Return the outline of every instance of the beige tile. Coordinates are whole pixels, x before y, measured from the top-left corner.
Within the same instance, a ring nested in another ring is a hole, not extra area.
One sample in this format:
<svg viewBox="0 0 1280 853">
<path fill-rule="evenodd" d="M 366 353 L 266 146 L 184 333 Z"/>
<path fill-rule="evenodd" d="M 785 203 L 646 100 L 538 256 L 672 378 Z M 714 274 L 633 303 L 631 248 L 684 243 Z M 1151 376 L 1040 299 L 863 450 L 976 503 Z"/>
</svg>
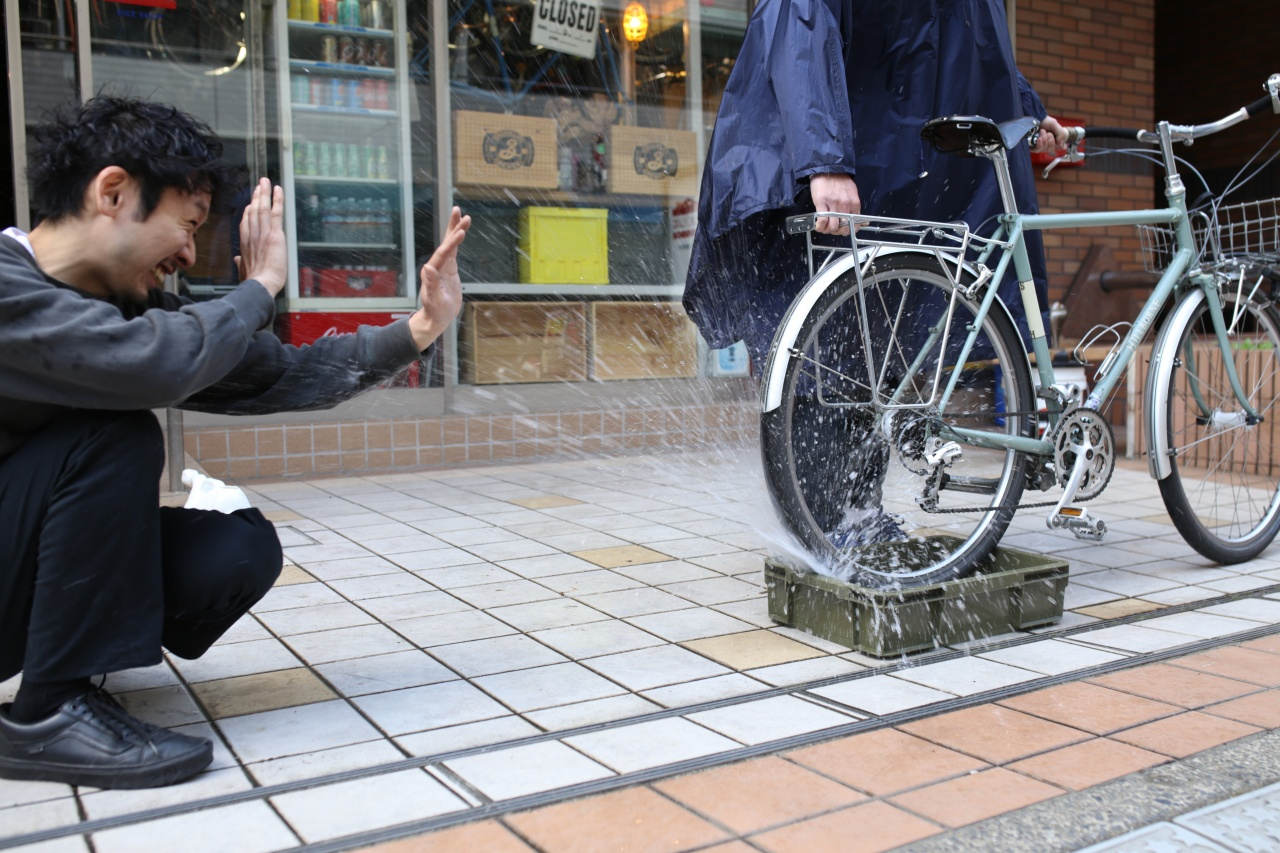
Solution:
<svg viewBox="0 0 1280 853">
<path fill-rule="evenodd" d="M 263 515 L 267 520 L 277 523 L 302 520 L 302 516 L 292 511 L 283 509 L 275 509 L 263 511 Z"/>
<path fill-rule="evenodd" d="M 727 838 L 726 832 L 646 787 L 635 787 L 587 798 L 557 804 L 508 816 L 505 821 L 540 850 L 555 851 L 595 851 L 604 849 L 620 851 L 675 851 L 698 847 Z"/>
<path fill-rule="evenodd" d="M 938 833 L 941 827 L 882 802 L 874 801 L 796 823 L 756 836 L 750 839 L 768 850 L 780 853 L 812 853 L 816 851 L 840 851 L 844 853 L 869 853 L 891 849 Z"/>
<path fill-rule="evenodd" d="M 464 824 L 427 834 L 386 843 L 371 847 L 362 848 L 354 853 L 452 853 L 456 851 L 482 851 L 486 853 L 519 853 L 532 850 L 508 830 L 495 820 Z"/>
<path fill-rule="evenodd" d="M 510 500 L 507 502 L 530 509 L 542 509 L 569 506 L 583 503 L 582 501 L 559 495 L 546 495 L 535 497 Z"/>
<path fill-rule="evenodd" d="M 1002 768 L 993 768 L 912 791 L 893 798 L 892 802 L 917 814 L 950 827 L 967 825 L 995 815 L 1014 810 L 1063 793 L 1061 789 Z"/>
<path fill-rule="evenodd" d="M 613 568 L 625 566 L 666 561 L 672 559 L 669 555 L 638 545 L 625 545 L 572 552 L 572 555 L 605 568 Z"/>
<path fill-rule="evenodd" d="M 1054 750 L 1013 763 L 1008 768 L 1070 790 L 1081 790 L 1165 761 L 1167 757 L 1134 746 L 1105 738 L 1097 738 Z"/>
<path fill-rule="evenodd" d="M 1135 598 L 1127 598 L 1075 609 L 1074 612 L 1100 619 L 1111 619 L 1154 610 L 1160 609 L 1165 605 Z"/>
<path fill-rule="evenodd" d="M 680 645 L 739 671 L 822 656 L 823 653 L 811 647 L 767 630 L 757 630 L 687 641 Z"/>
<path fill-rule="evenodd" d="M 308 669 L 296 668 L 192 684 L 192 688 L 213 718 L 217 719 L 308 704 L 335 698 L 333 691 Z"/>
<path fill-rule="evenodd" d="M 291 564 L 285 564 L 280 575 L 276 581 L 275 586 L 282 586 L 313 582 L 317 579 L 298 566 Z"/>
</svg>

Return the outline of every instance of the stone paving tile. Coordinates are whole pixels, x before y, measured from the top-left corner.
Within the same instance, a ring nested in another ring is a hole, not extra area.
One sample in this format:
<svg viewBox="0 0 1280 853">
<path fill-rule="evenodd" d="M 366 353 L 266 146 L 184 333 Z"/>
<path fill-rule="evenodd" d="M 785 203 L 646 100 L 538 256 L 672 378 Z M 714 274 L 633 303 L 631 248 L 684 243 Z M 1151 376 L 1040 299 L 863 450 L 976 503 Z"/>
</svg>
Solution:
<svg viewBox="0 0 1280 853">
<path fill-rule="evenodd" d="M 1200 708 L 1203 712 L 1268 729 L 1280 728 L 1280 690 L 1272 689 Z"/>
<path fill-rule="evenodd" d="M 524 712 L 522 716 L 548 731 L 559 730 L 628 718 L 661 710 L 661 706 L 634 694 L 626 693 L 575 703 L 558 705 L 542 709 Z"/>
<path fill-rule="evenodd" d="M 764 683 L 737 673 L 733 673 L 642 691 L 645 697 L 666 707 L 676 708 L 754 693 L 766 688 Z"/>
<path fill-rule="evenodd" d="M 813 693 L 860 710 L 876 715 L 881 715 L 955 698 L 953 694 L 929 688 L 889 675 L 877 675 L 815 689 Z"/>
<path fill-rule="evenodd" d="M 1070 790 L 1081 790 L 1168 760 L 1167 756 L 1105 738 L 1096 739 L 1060 748 L 1007 765 L 1008 769 L 1020 772 L 1056 786 Z"/>
<path fill-rule="evenodd" d="M 424 835 L 358 849 L 357 853 L 447 853 L 451 851 L 482 851 L 486 853 L 531 853 L 531 848 L 495 819 L 456 826 Z"/>
<path fill-rule="evenodd" d="M 217 719 L 330 700 L 337 698 L 333 690 L 308 669 L 296 668 L 214 681 L 196 683 L 192 689 L 212 718 Z"/>
<path fill-rule="evenodd" d="M 539 729 L 520 717 L 508 715 L 475 722 L 443 727 L 395 737 L 395 741 L 412 755 L 425 756 L 441 754 L 446 752 L 497 743 L 502 743 L 538 733 Z"/>
<path fill-rule="evenodd" d="M 505 821 L 542 850 L 568 851 L 587 850 L 598 844 L 614 850 L 683 850 L 700 847 L 728 837 L 727 832 L 648 788 L 632 788 L 560 804 L 528 812 L 520 812 L 506 817 Z"/>
<path fill-rule="evenodd" d="M 450 770 L 490 798 L 501 800 L 615 775 L 609 769 L 566 746 L 555 742 L 540 742 L 454 759 L 444 763 Z"/>
<path fill-rule="evenodd" d="M 298 839 L 282 820 L 264 801 L 249 801 L 221 807 L 180 814 L 139 824 L 128 825 L 96 832 L 92 837 L 95 850 L 101 853 L 122 853 L 140 850 L 182 850 L 186 853 L 214 853 L 226 850 L 227 838 L 235 838 L 237 853 L 261 853 L 296 846 Z"/>
<path fill-rule="evenodd" d="M 810 659 L 746 670 L 745 674 L 771 685 L 779 686 L 800 684 L 816 680 L 841 676 L 863 670 L 863 666 L 838 657 L 823 656 Z"/>
<path fill-rule="evenodd" d="M 433 816 L 465 807 L 465 802 L 421 770 L 405 770 L 397 772 L 271 796 L 270 801 L 305 842 L 313 842 Z M 359 803 L 359 808 L 352 808 L 352 803 Z"/>
<path fill-rule="evenodd" d="M 784 757 L 874 796 L 882 796 L 987 767 L 985 762 L 895 729 L 880 729 L 834 740 L 786 753 Z"/>
<path fill-rule="evenodd" d="M 566 738 L 564 742 L 620 773 L 631 773 L 639 770 L 740 748 L 739 743 L 682 718 L 665 718 Z"/>
<path fill-rule="evenodd" d="M 1255 691 L 1257 686 L 1165 663 L 1156 663 L 1108 674 L 1091 679 L 1093 683 L 1187 708 L 1194 708 Z"/>
<path fill-rule="evenodd" d="M 686 648 L 720 663 L 732 669 L 740 671 L 823 656 L 821 652 L 813 648 L 766 630 L 756 630 L 688 641 L 682 644 Z"/>
<path fill-rule="evenodd" d="M 1002 768 L 994 768 L 939 783 L 893 797 L 890 802 L 949 827 L 958 827 L 1062 794 L 1062 789 Z"/>
<path fill-rule="evenodd" d="M 850 723 L 858 718 L 846 715 L 792 696 L 778 696 L 723 707 L 688 715 L 688 719 L 715 730 L 748 745 L 781 739 L 793 735 L 817 731 Z"/>
<path fill-rule="evenodd" d="M 901 725 L 902 730 L 945 747 L 977 757 L 989 762 L 999 764 L 1049 749 L 1086 739 L 1088 735 L 1079 729 L 1068 727 L 1000 706 L 988 704 L 925 718 Z"/>
<path fill-rule="evenodd" d="M 524 635 L 506 636 L 433 647 L 431 654 L 464 677 L 471 677 L 542 666 L 566 661 L 564 656 Z"/>
<path fill-rule="evenodd" d="M 1160 702 L 1090 683 L 1076 681 L 1001 700 L 999 704 L 1009 708 L 1096 734 L 1105 734 L 1181 712 L 1181 707 Z"/>
<path fill-rule="evenodd" d="M 540 630 L 531 632 L 529 636 L 575 659 L 627 651 L 663 644 L 663 640 L 659 637 L 617 620 L 607 620 Z"/>
<path fill-rule="evenodd" d="M 600 676 L 578 663 L 566 662 L 557 664 L 478 677 L 471 679 L 474 684 L 516 711 L 528 711 L 625 693 L 625 688 L 614 682 Z"/>
<path fill-rule="evenodd" d="M 1280 686 L 1280 672 L 1275 661 L 1264 652 L 1246 648 L 1222 647 L 1179 658 L 1175 665 L 1259 685 L 1271 687 Z"/>
<path fill-rule="evenodd" d="M 221 795 L 249 790 L 252 785 L 241 767 L 229 767 L 203 773 L 181 785 L 133 790 L 102 790 L 84 787 L 80 788 L 80 802 L 88 819 L 92 820 L 191 802 Z"/>
<path fill-rule="evenodd" d="M 657 782 L 652 786 L 677 802 L 741 835 L 749 834 L 866 800 L 866 795 L 778 757 L 768 756 Z"/>
<path fill-rule="evenodd" d="M 1187 712 L 1112 734 L 1112 738 L 1141 748 L 1175 757 L 1183 757 L 1240 737 L 1260 731 L 1257 727 L 1195 711 Z"/>
<path fill-rule="evenodd" d="M 388 740 L 378 740 L 257 762 L 247 766 L 247 770 L 260 785 L 275 785 L 295 781 L 306 780 L 350 770 L 381 765 L 400 760 L 405 756 Z"/>
<path fill-rule="evenodd" d="M 730 670 L 699 655 L 676 646 L 664 645 L 586 659 L 584 663 L 605 676 L 634 691 L 639 691 L 676 683 L 692 681 L 722 674 L 728 674 Z"/>
<path fill-rule="evenodd" d="M 458 680 L 357 697 L 351 701 L 387 734 L 397 735 L 507 715 L 509 710 L 472 685 Z"/>
<path fill-rule="evenodd" d="M 941 831 L 941 826 L 880 801 L 873 801 L 794 823 L 751 837 L 753 843 L 776 853 L 808 853 L 819 850 L 840 850 L 849 853 L 875 853 L 929 837 Z"/>
<path fill-rule="evenodd" d="M 446 668 L 424 652 L 417 649 L 317 665 L 316 671 L 346 696 L 383 692 L 451 680 L 457 677 L 456 673 Z"/>
</svg>

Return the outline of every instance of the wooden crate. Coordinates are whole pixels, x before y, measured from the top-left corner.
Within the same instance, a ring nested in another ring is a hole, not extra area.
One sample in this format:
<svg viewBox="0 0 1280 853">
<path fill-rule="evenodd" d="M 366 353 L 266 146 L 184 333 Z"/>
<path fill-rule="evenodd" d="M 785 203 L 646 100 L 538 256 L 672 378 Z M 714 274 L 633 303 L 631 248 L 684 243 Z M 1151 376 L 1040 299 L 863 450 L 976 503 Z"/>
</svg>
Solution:
<svg viewBox="0 0 1280 853">
<path fill-rule="evenodd" d="M 611 129 L 609 152 L 609 190 L 619 193 L 676 196 L 696 196 L 698 191 L 695 136 L 688 131 L 615 125 Z"/>
<path fill-rule="evenodd" d="M 600 380 L 689 377 L 695 376 L 697 367 L 697 331 L 679 304 L 674 302 L 600 302 L 591 302 L 592 322 L 592 360 L 593 378 Z"/>
<path fill-rule="evenodd" d="M 463 381 L 479 384 L 567 381 L 586 380 L 585 307 L 582 302 L 473 302 L 467 304 L 461 346 L 460 364 Z"/>
<path fill-rule="evenodd" d="M 554 119 L 472 111 L 457 111 L 455 115 L 455 136 L 454 141 L 455 179 L 458 184 L 554 189 L 558 185 L 557 162 L 557 127 Z"/>
</svg>

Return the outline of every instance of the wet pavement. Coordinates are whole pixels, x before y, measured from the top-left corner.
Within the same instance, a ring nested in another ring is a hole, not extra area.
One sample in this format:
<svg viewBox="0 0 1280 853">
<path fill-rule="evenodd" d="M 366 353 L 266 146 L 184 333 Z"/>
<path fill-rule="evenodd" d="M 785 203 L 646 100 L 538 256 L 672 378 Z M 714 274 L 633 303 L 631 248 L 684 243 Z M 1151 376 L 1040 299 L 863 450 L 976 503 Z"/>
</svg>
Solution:
<svg viewBox="0 0 1280 853">
<path fill-rule="evenodd" d="M 1094 508 L 1110 529 L 1101 545 L 1045 529 L 1043 509 L 1018 514 L 1004 544 L 1063 557 L 1071 564 L 1064 619 L 1056 625 L 884 661 L 771 622 L 762 585 L 763 559 L 784 550 L 751 448 L 729 453 L 658 454 L 251 485 L 252 497 L 279 528 L 287 562 L 277 587 L 203 658 L 111 675 L 105 685 L 141 718 L 215 740 L 215 765 L 188 784 L 143 792 L 0 781 L 0 847 L 45 851 L 442 849 L 875 850 L 910 844 L 921 849 L 1115 849 L 1276 849 L 1280 773 L 1280 546 L 1249 563 L 1221 568 L 1196 555 L 1174 531 L 1146 469 L 1123 465 Z M 0 702 L 10 699 L 17 680 L 0 685 Z"/>
</svg>

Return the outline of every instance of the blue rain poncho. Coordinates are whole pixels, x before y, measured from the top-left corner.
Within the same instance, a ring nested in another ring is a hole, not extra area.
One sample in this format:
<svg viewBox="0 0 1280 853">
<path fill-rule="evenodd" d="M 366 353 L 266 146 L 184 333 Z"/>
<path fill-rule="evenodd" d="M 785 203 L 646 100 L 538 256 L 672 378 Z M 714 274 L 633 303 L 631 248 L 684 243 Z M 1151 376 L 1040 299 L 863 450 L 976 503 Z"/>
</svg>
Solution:
<svg viewBox="0 0 1280 853">
<path fill-rule="evenodd" d="M 919 136 L 928 118 L 956 114 L 981 115 L 999 122 L 1023 116 L 1045 117 L 1042 102 L 1015 66 L 1001 0 L 762 0 L 755 10 L 722 99 L 702 176 L 698 220 L 683 305 L 713 348 L 745 340 L 755 360 L 761 364 L 784 310 L 808 277 L 804 236 L 784 237 L 782 224 L 786 215 L 812 211 L 807 182 L 814 174 L 843 173 L 855 176 L 864 214 L 943 221 L 966 220 L 978 233 L 990 234 L 1003 207 L 990 161 L 935 153 Z M 1034 180 L 1026 143 L 1008 154 L 1020 211 L 1036 213 Z M 1041 304 L 1047 307 L 1045 270 L 1040 234 L 1031 232 L 1026 238 Z M 999 291 L 1029 341 L 1012 274 Z"/>
</svg>

